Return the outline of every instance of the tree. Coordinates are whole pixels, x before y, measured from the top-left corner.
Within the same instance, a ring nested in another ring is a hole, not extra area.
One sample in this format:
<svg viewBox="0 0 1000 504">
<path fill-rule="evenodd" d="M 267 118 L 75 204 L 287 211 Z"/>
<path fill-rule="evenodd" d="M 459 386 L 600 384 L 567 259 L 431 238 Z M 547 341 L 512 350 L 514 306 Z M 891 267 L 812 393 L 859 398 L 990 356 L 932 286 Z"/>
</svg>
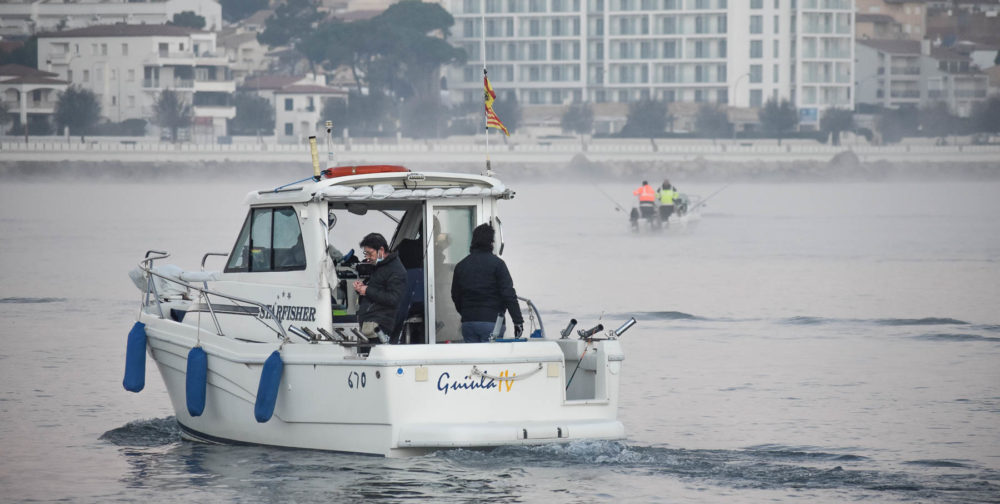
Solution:
<svg viewBox="0 0 1000 504">
<path fill-rule="evenodd" d="M 835 146 L 840 146 L 840 132 L 847 131 L 854 129 L 853 116 L 853 111 L 847 109 L 829 108 L 824 113 L 820 121 L 820 130 L 826 134 L 831 135 L 831 144 Z"/>
<path fill-rule="evenodd" d="M 630 104 L 626 123 L 620 132 L 621 136 L 654 138 L 663 134 L 666 129 L 668 118 L 667 107 L 665 103 L 647 99 Z"/>
<path fill-rule="evenodd" d="M 21 46 L 9 52 L 0 51 L 0 65 L 13 64 L 18 64 L 34 68 L 38 68 L 38 63 L 37 36 L 32 36 L 25 41 Z"/>
<path fill-rule="evenodd" d="M 920 109 L 919 114 L 919 127 L 921 132 L 928 137 L 934 137 L 943 138 L 952 133 L 954 128 L 954 118 L 950 112 L 947 103 L 942 101 L 938 101 Z"/>
<path fill-rule="evenodd" d="M 522 119 L 522 110 L 518 102 L 515 93 L 505 93 L 502 98 L 497 99 L 494 103 L 493 108 L 498 117 L 510 133 L 514 133 L 520 126 Z M 481 123 L 485 128 L 485 117 L 483 114 Z M 478 107 L 481 112 L 485 114 L 484 108 Z"/>
<path fill-rule="evenodd" d="M 587 103 L 579 103 L 571 105 L 563 115 L 561 119 L 561 127 L 563 132 L 571 132 L 583 135 L 591 133 L 593 129 L 594 118 L 592 106 Z"/>
<path fill-rule="evenodd" d="M 192 121 L 192 111 L 191 106 L 183 101 L 183 100 L 177 93 L 170 89 L 165 89 L 157 99 L 154 105 L 154 120 L 160 127 L 169 129 L 171 133 L 171 141 L 176 143 L 179 129 L 189 127 Z"/>
<path fill-rule="evenodd" d="M 269 135 L 273 134 L 275 123 L 274 108 L 267 99 L 251 93 L 241 92 L 236 95 L 235 100 L 236 116 L 229 121 L 228 128 L 231 135 L 251 135 L 264 134 Z"/>
<path fill-rule="evenodd" d="M 171 21 L 166 24 L 177 26 L 193 28 L 200 30 L 206 26 L 206 21 L 204 17 L 198 15 L 192 11 L 183 11 L 174 15 Z"/>
<path fill-rule="evenodd" d="M 0 135 L 3 135 L 6 129 L 7 124 L 12 121 L 12 117 L 9 112 L 9 108 L 6 102 L 0 101 Z"/>
<path fill-rule="evenodd" d="M 64 127 L 69 127 L 70 134 L 78 134 L 84 141 L 84 135 L 88 133 L 91 127 L 99 121 L 101 114 L 101 108 L 95 95 L 92 91 L 72 84 L 60 95 L 55 107 L 53 116 L 59 131 L 62 131 Z"/>
<path fill-rule="evenodd" d="M 978 108 L 974 116 L 974 124 L 976 129 L 981 132 L 992 134 L 996 134 L 1000 133 L 1000 97 L 994 95 L 988 101 Z"/>
<path fill-rule="evenodd" d="M 402 107 L 401 120 L 402 134 L 411 138 L 439 138 L 446 118 L 446 109 L 441 105 L 440 101 L 426 100 L 416 97 L 405 102 Z"/>
<path fill-rule="evenodd" d="M 710 104 L 704 104 L 699 107 L 695 120 L 695 126 L 696 130 L 701 136 L 715 140 L 720 137 L 729 135 L 732 127 L 728 120 L 728 116 L 725 110 Z"/>
<path fill-rule="evenodd" d="M 289 0 L 280 5 L 272 16 L 265 22 L 265 30 L 257 36 L 259 42 L 274 47 L 297 43 L 305 36 L 312 32 L 314 24 L 319 17 L 315 0 Z"/>
<path fill-rule="evenodd" d="M 783 99 L 779 102 L 770 98 L 758 113 L 758 117 L 765 131 L 770 135 L 777 137 L 779 146 L 785 133 L 794 129 L 798 122 L 798 115 L 794 106 L 787 100 Z"/>
<path fill-rule="evenodd" d="M 919 124 L 918 110 L 914 107 L 901 107 L 897 109 L 884 110 L 876 119 L 876 125 L 881 137 L 882 143 L 886 144 L 900 142 L 904 137 L 915 136 L 917 133 L 917 128 Z"/>
<path fill-rule="evenodd" d="M 268 7 L 268 0 L 221 0 L 222 15 L 225 20 L 229 22 L 236 22 L 251 16 L 258 11 Z"/>
</svg>

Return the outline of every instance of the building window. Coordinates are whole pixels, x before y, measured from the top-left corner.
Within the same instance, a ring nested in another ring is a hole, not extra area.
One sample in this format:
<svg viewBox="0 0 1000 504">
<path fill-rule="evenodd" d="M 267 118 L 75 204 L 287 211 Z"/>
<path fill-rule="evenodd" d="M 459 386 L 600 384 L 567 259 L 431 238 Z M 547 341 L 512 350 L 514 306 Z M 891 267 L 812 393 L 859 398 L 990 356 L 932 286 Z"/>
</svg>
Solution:
<svg viewBox="0 0 1000 504">
<path fill-rule="evenodd" d="M 121 52 L 122 56 L 127 56 L 128 54 L 128 44 L 123 43 L 121 46 Z"/>
<path fill-rule="evenodd" d="M 130 82 L 134 82 L 135 80 L 135 70 L 133 69 L 128 69 L 127 72 L 127 81 Z"/>
<path fill-rule="evenodd" d="M 780 19 L 778 15 L 773 16 L 773 33 L 777 34 L 780 33 Z"/>
<path fill-rule="evenodd" d="M 763 0 L 750 0 L 750 8 L 753 9 L 762 9 L 763 7 Z"/>
<path fill-rule="evenodd" d="M 751 83 L 762 83 L 762 65 L 757 64 L 755 65 L 750 65 L 749 78 Z"/>
<path fill-rule="evenodd" d="M 750 34 L 759 34 L 763 33 L 763 16 L 758 15 L 750 16 Z"/>
<path fill-rule="evenodd" d="M 774 66 L 773 64 L 773 78 L 772 82 L 774 83 L 778 83 L 780 74 L 779 71 L 779 65 L 775 64 Z"/>
<path fill-rule="evenodd" d="M 762 49 L 763 43 L 761 40 L 754 40 L 750 42 L 750 58 L 755 59 L 762 58 L 763 48 Z"/>
<path fill-rule="evenodd" d="M 129 95 L 128 98 L 128 107 L 133 108 L 135 107 L 135 96 L 133 95 Z"/>
<path fill-rule="evenodd" d="M 675 34 L 677 31 L 677 18 L 673 16 L 670 16 L 663 18 L 662 28 L 664 34 Z"/>
<path fill-rule="evenodd" d="M 763 99 L 762 101 L 763 94 L 761 89 L 750 90 L 750 107 L 761 107 Z"/>
<path fill-rule="evenodd" d="M 108 52 L 108 46 L 106 43 L 102 43 L 101 46 L 101 55 L 103 56 L 107 56 Z"/>
<path fill-rule="evenodd" d="M 777 40 L 773 40 L 773 57 L 775 58 L 779 58 L 779 53 L 780 55 L 779 48 L 779 41 Z"/>
<path fill-rule="evenodd" d="M 717 16 L 717 31 L 719 34 L 723 34 L 727 33 L 727 18 L 725 15 Z"/>
<path fill-rule="evenodd" d="M 111 98 L 111 105 L 113 106 L 117 106 L 117 96 L 112 95 Z"/>
<path fill-rule="evenodd" d="M 286 136 L 290 136 L 294 134 L 294 127 L 293 123 L 285 123 L 284 126 L 284 132 Z"/>
<path fill-rule="evenodd" d="M 88 70 L 84 70 L 83 73 L 83 82 L 89 82 L 90 80 L 90 71 Z"/>
</svg>

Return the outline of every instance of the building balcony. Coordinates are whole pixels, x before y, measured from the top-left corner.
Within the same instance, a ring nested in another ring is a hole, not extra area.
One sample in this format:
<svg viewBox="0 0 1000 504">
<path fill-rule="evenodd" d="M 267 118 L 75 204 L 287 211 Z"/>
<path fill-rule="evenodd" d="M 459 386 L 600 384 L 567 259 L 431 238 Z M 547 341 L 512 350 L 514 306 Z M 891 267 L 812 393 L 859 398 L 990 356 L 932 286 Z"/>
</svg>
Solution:
<svg viewBox="0 0 1000 504">
<path fill-rule="evenodd" d="M 195 92 L 217 92 L 234 93 L 236 90 L 236 85 L 235 81 L 229 80 L 193 80 L 193 88 Z"/>
<path fill-rule="evenodd" d="M 894 90 L 890 92 L 890 97 L 895 99 L 898 98 L 907 98 L 920 99 L 920 90 Z"/>
<path fill-rule="evenodd" d="M 51 53 L 45 57 L 45 62 L 49 63 L 53 65 L 68 65 L 75 55 L 68 53 Z"/>
<path fill-rule="evenodd" d="M 986 97 L 987 93 L 985 89 L 970 90 L 966 89 L 957 89 L 954 94 L 956 98 L 977 99 L 981 99 Z"/>
<path fill-rule="evenodd" d="M 236 106 L 207 106 L 209 105 L 199 106 L 197 105 L 193 107 L 193 113 L 195 117 L 206 117 L 232 119 L 236 116 Z"/>
<path fill-rule="evenodd" d="M 892 68 L 890 73 L 894 76 L 919 76 L 921 72 L 920 67 L 899 67 L 897 68 Z"/>
<path fill-rule="evenodd" d="M 143 79 L 143 89 L 167 89 L 167 88 L 175 90 L 194 90 L 194 80 L 188 79 Z"/>
<path fill-rule="evenodd" d="M 53 100 L 48 101 L 28 101 L 25 110 L 26 114 L 53 114 L 57 102 Z M 9 116 L 15 116 L 21 113 L 20 101 L 6 101 Z"/>
</svg>

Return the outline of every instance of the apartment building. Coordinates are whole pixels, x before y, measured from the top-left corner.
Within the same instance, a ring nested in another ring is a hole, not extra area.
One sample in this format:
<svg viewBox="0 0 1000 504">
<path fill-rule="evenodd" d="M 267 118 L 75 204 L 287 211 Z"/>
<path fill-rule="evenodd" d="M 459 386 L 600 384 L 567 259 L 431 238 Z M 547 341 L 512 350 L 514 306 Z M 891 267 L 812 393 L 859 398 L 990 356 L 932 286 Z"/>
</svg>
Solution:
<svg viewBox="0 0 1000 504">
<path fill-rule="evenodd" d="M 38 38 L 38 56 L 39 66 L 67 81 L 91 90 L 96 94 L 105 119 L 116 122 L 136 118 L 151 120 L 154 115 L 154 103 L 164 90 L 171 89 L 191 105 L 197 137 L 226 136 L 226 120 L 235 117 L 232 95 L 236 87 L 229 70 L 229 60 L 217 49 L 215 33 L 167 25 L 135 25 L 115 24 L 40 34 Z"/>
<path fill-rule="evenodd" d="M 214 31 L 222 28 L 221 5 L 215 0 L 164 0 L 140 2 L 125 0 L 83 0 L 65 1 L 5 0 L 0 3 L 0 36 L 25 36 L 37 33 L 118 23 L 159 25 L 171 21 L 175 15 L 187 10 L 205 18 L 207 30 Z"/>
<path fill-rule="evenodd" d="M 264 98 L 274 105 L 275 115 L 275 130 L 274 135 L 279 143 L 301 143 L 307 140 L 309 136 L 324 136 L 323 120 L 331 118 L 322 118 L 322 110 L 327 100 L 341 100 L 346 102 L 348 98 L 348 90 L 343 88 L 327 86 L 325 76 L 309 74 L 296 76 L 255 75 L 246 79 L 239 91 L 252 93 Z"/>
<path fill-rule="evenodd" d="M 831 107 L 852 107 L 854 18 L 853 0 L 448 0 L 443 4 L 457 20 L 451 41 L 466 51 L 469 60 L 464 67 L 448 69 L 448 82 L 457 100 L 470 103 L 482 101 L 482 71 L 484 56 L 492 82 L 501 99 L 512 93 L 523 107 L 563 105 L 576 102 L 629 103 L 644 99 L 725 104 L 738 107 L 760 107 L 768 98 L 789 99 L 799 107 L 805 127 L 815 126 L 823 109 Z"/>
<path fill-rule="evenodd" d="M 917 40 L 924 38 L 927 32 L 927 0 L 856 0 L 858 20 L 857 37 L 878 39 L 893 38 L 902 38 Z M 890 34 L 894 36 L 885 36 Z"/>
<path fill-rule="evenodd" d="M 863 40 L 858 42 L 857 51 L 857 102 L 886 108 L 913 107 L 925 107 L 940 101 L 945 102 L 952 113 L 965 117 L 971 116 L 977 105 L 986 100 L 989 85 L 988 76 L 979 69 L 968 55 L 950 49 L 932 47 L 929 40 Z"/>
</svg>

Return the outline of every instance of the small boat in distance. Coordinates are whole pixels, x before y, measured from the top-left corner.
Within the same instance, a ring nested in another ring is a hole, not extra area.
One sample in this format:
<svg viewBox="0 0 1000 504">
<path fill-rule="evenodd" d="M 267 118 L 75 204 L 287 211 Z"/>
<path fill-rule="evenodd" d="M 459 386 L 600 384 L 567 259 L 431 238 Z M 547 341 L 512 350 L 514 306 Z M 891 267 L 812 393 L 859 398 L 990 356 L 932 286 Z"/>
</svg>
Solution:
<svg viewBox="0 0 1000 504">
<path fill-rule="evenodd" d="M 614 331 L 600 325 L 574 332 L 575 319 L 551 338 L 534 303 L 524 297 L 525 338 L 463 344 L 459 317 L 449 295 L 453 268 L 468 252 L 474 226 L 489 221 L 497 231 L 497 254 L 505 249 L 498 205 L 513 198 L 515 193 L 495 177 L 453 173 L 415 172 L 399 166 L 344 166 L 318 171 L 318 175 L 286 186 L 249 192 L 246 198 L 249 208 L 230 253 L 206 253 L 199 271 L 187 271 L 164 263 L 167 252 L 150 250 L 131 274 L 142 295 L 138 319 L 128 338 L 124 387 L 135 392 L 143 389 L 147 354 L 157 364 L 185 439 L 219 443 L 243 443 L 371 454 L 391 457 L 416 455 L 443 448 L 467 448 L 624 438 L 624 428 L 617 416 L 623 352 L 619 337 L 636 322 L 633 318 Z M 407 269 L 407 288 L 397 312 L 396 325 L 383 340 L 366 338 L 357 328 L 358 295 L 349 285 L 369 272 L 352 247 L 370 231 L 382 232 Z M 214 255 L 226 257 L 223 270 L 204 272 L 206 259 Z"/>
</svg>

